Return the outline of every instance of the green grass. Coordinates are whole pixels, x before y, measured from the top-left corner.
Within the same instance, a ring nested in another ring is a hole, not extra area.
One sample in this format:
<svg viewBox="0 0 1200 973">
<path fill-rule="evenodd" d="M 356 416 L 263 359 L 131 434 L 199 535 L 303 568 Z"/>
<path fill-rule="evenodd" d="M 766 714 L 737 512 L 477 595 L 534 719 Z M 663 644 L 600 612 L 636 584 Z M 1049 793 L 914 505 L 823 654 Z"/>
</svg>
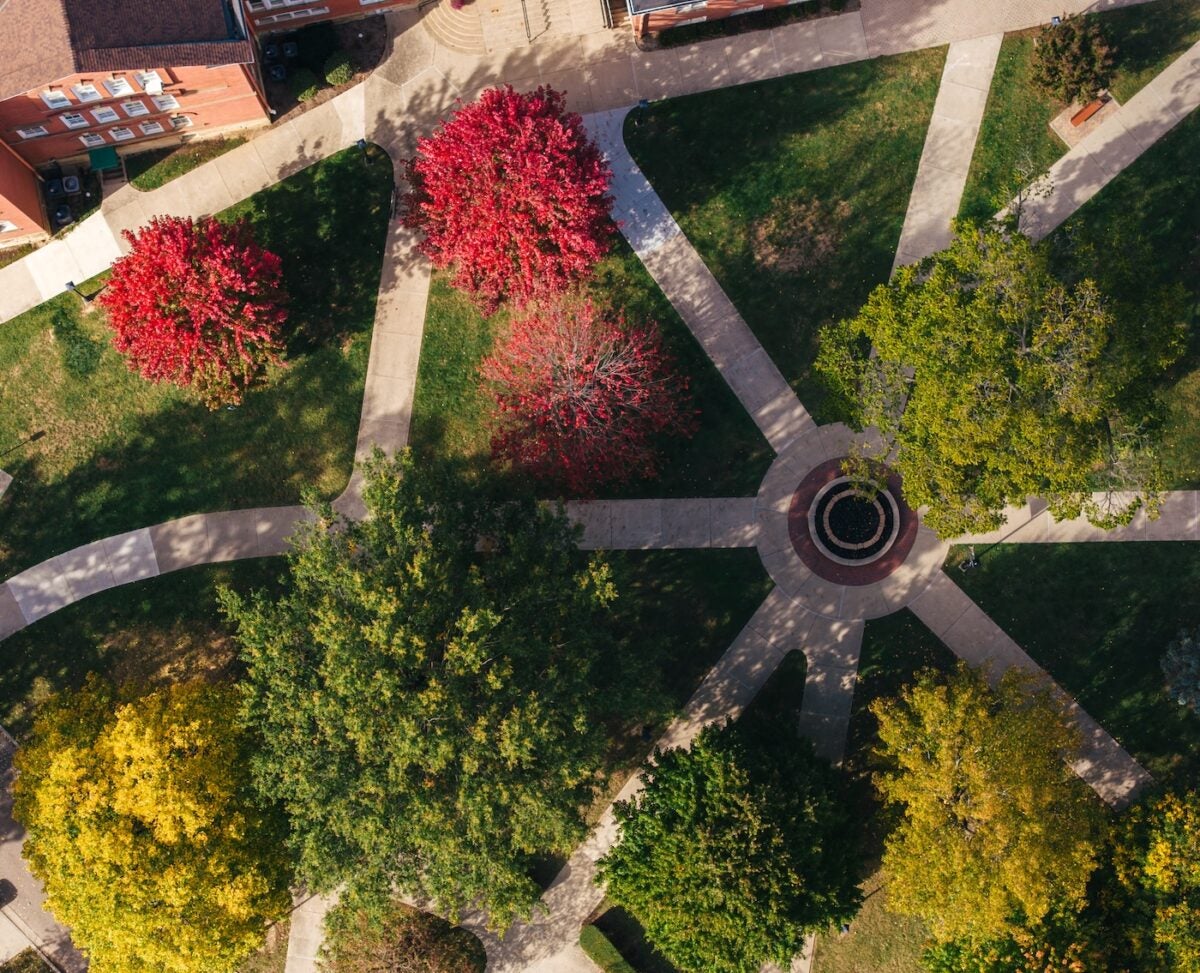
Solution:
<svg viewBox="0 0 1200 973">
<path fill-rule="evenodd" d="M 25 257 L 37 250 L 39 245 L 32 243 L 10 247 L 0 250 L 0 267 L 4 267 Z"/>
<path fill-rule="evenodd" d="M 1032 80 L 1033 44 L 1041 29 L 1007 34 L 1002 46 L 959 212 L 961 218 L 985 219 L 999 210 L 1015 192 L 1018 182 L 1031 182 L 1068 151 L 1065 145 L 1049 128 L 1049 122 L 1067 106 L 1038 87 Z M 1132 6 L 1089 15 L 1098 18 L 1117 51 L 1110 90 L 1122 105 L 1200 38 L 1200 0 L 1159 0 L 1153 3 Z"/>
<path fill-rule="evenodd" d="M 925 929 L 919 921 L 890 912 L 886 908 L 886 890 L 883 876 L 877 872 L 863 883 L 864 903 L 845 936 L 837 932 L 818 936 L 814 956 L 813 973 L 921 973 L 925 969 L 920 960 L 927 937 Z"/>
<path fill-rule="evenodd" d="M 579 944 L 586 955 L 605 973 L 639 973 L 622 956 L 604 934 L 595 925 L 584 925 L 580 933 Z"/>
<path fill-rule="evenodd" d="M 110 344 L 102 310 L 82 314 L 78 298 L 65 294 L 0 327 L 0 386 L 5 392 L 0 414 L 0 453 L 40 429 L 47 435 L 0 460 L 15 481 L 0 502 L 0 578 L 85 542 L 191 513 L 297 502 L 306 487 L 330 498 L 342 491 L 351 471 L 392 187 L 391 163 L 376 149 L 368 165 L 357 150 L 347 150 L 249 199 L 223 216 L 246 215 L 262 244 L 283 256 L 285 285 L 291 297 L 287 367 L 275 368 L 239 408 L 210 411 L 185 392 L 170 386 L 153 386 L 129 372 Z"/>
<path fill-rule="evenodd" d="M 960 218 L 986 220 L 1002 208 L 1015 193 L 1019 182 L 1032 180 L 1045 171 L 1066 152 L 1065 146 L 1049 128 L 1049 123 L 1063 106 L 1036 86 L 1032 79 L 1032 57 L 1037 31 L 1024 31 L 1005 36 L 999 55 L 959 211 Z"/>
<path fill-rule="evenodd" d="M 1200 486 L 1200 283 L 1200 173 L 1195 160 L 1200 157 L 1200 114 L 1193 113 L 1152 147 L 1067 221 L 1050 240 L 1065 271 L 1094 277 L 1107 293 L 1118 299 L 1119 318 L 1128 329 L 1149 318 L 1141 309 L 1153 306 L 1164 289 L 1181 288 L 1186 297 L 1179 312 L 1188 332 L 1188 353 L 1163 377 L 1158 387 L 1167 405 L 1162 450 L 1169 485 L 1175 488 Z"/>
<path fill-rule="evenodd" d="M 239 146 L 245 143 L 243 136 L 202 140 L 125 156 L 126 171 L 130 182 L 135 188 L 144 191 L 152 191 Z"/>
<path fill-rule="evenodd" d="M 0 973 L 47 973 L 48 968 L 33 949 L 29 948 L 25 950 L 8 960 L 0 963 Z"/>
<path fill-rule="evenodd" d="M 660 102 L 630 114 L 625 137 L 633 155 L 708 266 L 807 407 L 822 417 L 823 388 L 811 372 L 821 325 L 857 312 L 872 288 L 888 279 L 943 65 L 946 48 L 893 56 Z M 850 205 L 850 215 L 836 226 L 841 239 L 832 258 L 815 270 L 787 274 L 766 269 L 757 261 L 752 241 L 755 225 L 775 211 L 780 201 L 797 197 Z"/>
<path fill-rule="evenodd" d="M 690 390 L 701 413 L 699 430 L 690 440 L 666 435 L 660 442 L 661 476 L 654 481 L 639 480 L 603 494 L 609 496 L 695 496 L 754 494 L 773 457 L 770 447 L 624 239 L 617 236 L 612 254 L 602 262 L 589 289 L 599 305 L 624 309 L 628 321 L 658 321 L 665 346 L 690 381 Z M 410 443 L 418 454 L 486 461 L 489 454 L 491 404 L 479 384 L 477 368 L 508 321 L 503 311 L 489 319 L 482 317 L 466 297 L 452 288 L 445 275 L 435 275 L 429 297 L 415 399 Z"/>
<path fill-rule="evenodd" d="M 68 606 L 0 642 L 0 724 L 19 737 L 29 730 L 37 706 L 53 693 L 80 686 L 88 673 L 95 672 L 119 682 L 134 681 L 156 686 L 195 677 L 216 678 L 240 675 L 231 629 L 220 613 L 215 596 L 219 586 L 227 584 L 240 591 L 273 586 L 284 565 L 279 559 L 267 558 L 191 568 L 112 589 Z"/>
<path fill-rule="evenodd" d="M 1200 625 L 1200 603 L 1195 596 L 1200 584 L 1200 545 L 1188 543 L 1096 543 L 1068 545 L 1003 545 L 979 551 L 981 567 L 969 572 L 953 571 L 953 579 L 1155 776 L 1166 782 L 1193 782 L 1200 771 L 1200 717 L 1176 704 L 1164 693 L 1160 659 L 1167 645 L 1182 627 Z"/>
</svg>

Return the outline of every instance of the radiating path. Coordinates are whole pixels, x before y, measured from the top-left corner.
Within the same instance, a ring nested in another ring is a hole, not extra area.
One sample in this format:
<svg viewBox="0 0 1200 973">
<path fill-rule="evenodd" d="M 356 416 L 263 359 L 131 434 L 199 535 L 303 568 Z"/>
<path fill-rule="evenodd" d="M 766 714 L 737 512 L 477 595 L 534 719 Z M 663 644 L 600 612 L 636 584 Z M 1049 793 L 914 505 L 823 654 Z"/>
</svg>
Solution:
<svg viewBox="0 0 1200 973">
<path fill-rule="evenodd" d="M 988 97 L 992 78 L 1004 35 L 998 33 L 974 39 L 956 42 L 950 45 L 904 222 L 893 266 L 893 272 L 900 266 L 914 263 L 949 246 L 952 238 L 951 222 L 957 216 Z"/>
</svg>

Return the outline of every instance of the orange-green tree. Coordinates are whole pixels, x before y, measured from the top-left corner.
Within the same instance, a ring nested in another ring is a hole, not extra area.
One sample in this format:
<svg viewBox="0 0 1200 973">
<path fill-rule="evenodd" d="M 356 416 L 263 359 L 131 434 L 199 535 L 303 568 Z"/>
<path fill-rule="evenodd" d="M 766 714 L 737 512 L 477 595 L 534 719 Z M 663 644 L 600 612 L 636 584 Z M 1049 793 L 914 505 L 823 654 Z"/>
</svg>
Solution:
<svg viewBox="0 0 1200 973">
<path fill-rule="evenodd" d="M 39 711 L 32 738 L 18 753 L 14 813 L 29 833 L 23 851 L 34 874 L 44 882 L 51 912 L 71 929 L 74 940 L 89 955 L 94 973 L 229 973 L 263 941 L 266 924 L 290 908 L 288 860 L 284 852 L 282 817 L 254 801 L 248 766 L 252 739 L 238 728 L 236 695 L 231 688 L 195 682 L 173 686 L 139 697 L 92 677 L 82 690 L 54 698 Z"/>
</svg>

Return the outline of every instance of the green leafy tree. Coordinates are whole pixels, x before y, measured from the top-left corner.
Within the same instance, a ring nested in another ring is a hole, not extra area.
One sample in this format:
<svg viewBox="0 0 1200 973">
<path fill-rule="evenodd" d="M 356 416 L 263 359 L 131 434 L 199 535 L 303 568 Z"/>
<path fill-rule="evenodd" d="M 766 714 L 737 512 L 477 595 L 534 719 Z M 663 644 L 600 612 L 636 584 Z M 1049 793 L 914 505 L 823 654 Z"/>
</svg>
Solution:
<svg viewBox="0 0 1200 973">
<path fill-rule="evenodd" d="M 1134 955 L 1140 960 L 1139 969 L 1161 969 L 1183 973 L 1200 969 L 1200 791 L 1192 790 L 1181 793 L 1167 793 L 1131 809 L 1115 842 L 1114 866 L 1121 891 L 1114 914 L 1126 929 Z"/>
<path fill-rule="evenodd" d="M 1044 89 L 1067 102 L 1093 100 L 1108 85 L 1116 51 L 1107 41 L 1100 21 L 1096 18 L 1065 15 L 1059 24 L 1045 26 L 1039 35 L 1033 58 L 1033 80 Z"/>
<path fill-rule="evenodd" d="M 857 316 L 826 328 L 817 365 L 859 425 L 875 425 L 899 452 L 893 466 L 903 476 L 905 496 L 913 506 L 929 506 L 925 522 L 944 537 L 1000 527 L 1003 508 L 1037 494 L 1047 499 L 1053 516 L 1069 519 L 1083 514 L 1102 528 L 1127 523 L 1141 506 L 1156 513 L 1162 476 L 1144 404 L 1127 413 L 1128 389 L 1143 377 L 1135 355 L 1169 357 L 1174 351 L 1125 345 L 1104 298 L 1089 279 L 1068 288 L 1051 276 L 1045 251 L 1018 234 L 1006 235 L 997 228 L 962 225 L 952 246 L 921 266 L 901 268 L 891 283 L 877 287 Z"/>
<path fill-rule="evenodd" d="M 928 973 L 1115 973 L 1116 969 L 1108 952 L 1108 937 L 1095 917 L 1081 913 L 1055 911 L 1040 922 L 1013 928 L 1006 936 L 981 941 L 959 940 L 932 943 L 922 955 L 922 965 Z"/>
<path fill-rule="evenodd" d="M 833 770 L 797 739 L 769 748 L 762 739 L 751 742 L 739 729 L 708 727 L 689 750 L 660 751 L 646 772 L 645 791 L 633 801 L 616 804 L 616 816 L 622 827 L 621 840 L 598 864 L 609 897 L 636 917 L 657 949 L 684 973 L 756 973 L 766 959 L 788 966 L 809 932 L 852 917 L 861 899 L 855 882 L 855 831 L 837 795 Z"/>
<path fill-rule="evenodd" d="M 878 756 L 886 769 L 875 777 L 882 799 L 901 810 L 900 823 L 886 840 L 883 860 L 891 908 L 924 919 L 939 941 L 998 939 L 1044 919 L 1054 907 L 1075 912 L 1083 904 L 1088 878 L 1095 866 L 1095 847 L 1100 821 L 1095 801 L 1062 759 L 1079 749 L 1078 731 L 1068 724 L 1062 705 L 1018 670 L 1009 670 L 994 691 L 979 673 L 962 666 L 948 679 L 926 672 L 894 700 L 876 700 L 871 708 L 879 723 Z"/>
<path fill-rule="evenodd" d="M 238 697 L 233 688 L 192 683 L 173 686 L 138 698 L 92 676 L 81 691 L 56 697 L 40 709 L 32 738 L 16 755 L 15 814 L 29 832 L 23 851 L 34 874 L 45 883 L 50 910 L 71 929 L 76 944 L 88 953 L 94 973 L 229 973 L 263 942 L 266 925 L 290 909 L 290 863 L 285 853 L 283 816 L 259 805 L 251 783 L 249 757 L 257 742 L 238 727 Z"/>
<path fill-rule="evenodd" d="M 351 901 L 343 899 L 325 918 L 326 939 L 322 949 L 320 968 L 323 973 L 484 973 L 486 957 L 482 943 L 469 931 L 454 926 L 439 917 L 394 900 L 389 903 L 382 914 L 359 908 Z"/>
<path fill-rule="evenodd" d="M 288 811 L 302 874 L 313 888 L 329 889 L 345 883 L 365 901 L 387 902 L 394 887 L 429 899 L 452 916 L 467 905 L 482 904 L 500 928 L 529 911 L 541 892 L 528 874 L 536 854 L 570 851 L 585 833 L 580 809 L 591 799 L 608 736 L 606 722 L 627 697 L 607 689 L 622 665 L 606 623 L 606 607 L 615 596 L 606 564 L 577 553 L 574 529 L 561 514 L 532 501 L 493 497 L 488 484 L 402 454 L 395 462 L 378 455 L 366 465 L 365 520 L 337 522 L 326 507 L 292 541 L 285 590 L 276 600 L 260 593 L 246 601 L 226 591 L 226 610 L 236 622 L 247 674 L 244 717 L 266 737 L 254 767 L 262 793 L 279 796 Z"/>
</svg>

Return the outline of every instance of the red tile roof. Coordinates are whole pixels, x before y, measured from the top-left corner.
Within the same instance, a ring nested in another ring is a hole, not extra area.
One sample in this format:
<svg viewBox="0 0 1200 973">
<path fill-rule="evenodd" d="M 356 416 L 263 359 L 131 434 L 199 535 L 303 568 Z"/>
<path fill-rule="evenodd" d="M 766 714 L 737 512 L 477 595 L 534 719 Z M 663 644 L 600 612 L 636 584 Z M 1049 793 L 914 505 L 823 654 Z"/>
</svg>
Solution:
<svg viewBox="0 0 1200 973">
<path fill-rule="evenodd" d="M 162 66 L 241 63 L 253 60 L 252 43 L 242 38 L 224 0 L 9 0 L 6 5 L 0 3 L 0 99 L 38 88 L 76 72 L 125 70 Z"/>
</svg>

